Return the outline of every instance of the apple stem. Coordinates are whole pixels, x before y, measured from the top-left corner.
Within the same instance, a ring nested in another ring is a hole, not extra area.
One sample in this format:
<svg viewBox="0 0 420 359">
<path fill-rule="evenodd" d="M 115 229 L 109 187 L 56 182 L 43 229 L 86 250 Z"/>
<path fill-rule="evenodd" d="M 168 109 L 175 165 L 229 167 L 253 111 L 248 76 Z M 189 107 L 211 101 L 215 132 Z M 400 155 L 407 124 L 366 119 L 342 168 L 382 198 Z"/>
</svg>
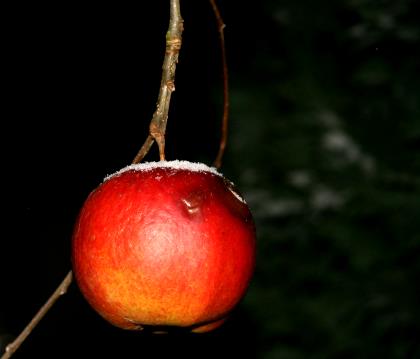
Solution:
<svg viewBox="0 0 420 359">
<path fill-rule="evenodd" d="M 159 94 L 156 109 L 153 115 L 149 128 L 150 133 L 140 150 L 132 162 L 134 164 L 140 162 L 148 152 L 155 140 L 159 148 L 160 160 L 165 160 L 165 135 L 172 91 L 175 91 L 175 73 L 182 42 L 183 20 L 181 16 L 179 0 L 170 0 L 170 16 L 169 27 L 166 36 L 166 49 L 162 69 L 162 76 Z"/>
<path fill-rule="evenodd" d="M 218 28 L 221 52 L 222 59 L 223 75 L 223 102 L 224 102 L 220 142 L 219 149 L 217 156 L 214 162 L 213 161 L 213 166 L 219 169 L 222 164 L 222 160 L 225 150 L 227 142 L 228 132 L 229 106 L 229 97 L 228 74 L 228 70 L 226 53 L 224 33 L 225 25 L 215 0 L 209 0 L 216 19 L 217 24 Z"/>
<path fill-rule="evenodd" d="M 72 281 L 73 275 L 72 271 L 69 272 L 61 283 L 43 306 L 39 310 L 29 323 L 14 341 L 6 346 L 5 352 L 0 359 L 6 359 L 10 358 L 13 354 L 20 346 L 25 340 L 32 331 L 60 297 L 66 293 L 68 288 Z"/>
</svg>

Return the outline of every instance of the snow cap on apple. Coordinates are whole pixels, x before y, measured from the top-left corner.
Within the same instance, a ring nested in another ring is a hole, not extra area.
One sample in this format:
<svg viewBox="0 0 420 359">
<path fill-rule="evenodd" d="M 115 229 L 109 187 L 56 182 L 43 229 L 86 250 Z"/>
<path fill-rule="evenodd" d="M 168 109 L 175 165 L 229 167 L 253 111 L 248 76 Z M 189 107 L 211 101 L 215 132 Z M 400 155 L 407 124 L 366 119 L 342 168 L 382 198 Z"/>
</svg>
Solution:
<svg viewBox="0 0 420 359">
<path fill-rule="evenodd" d="M 105 178 L 104 182 L 89 195 L 81 210 L 74 228 L 72 243 L 72 261 L 76 280 L 84 297 L 99 314 L 114 325 L 126 329 L 137 329 L 150 328 L 158 330 L 179 327 L 196 332 L 205 332 L 220 326 L 244 295 L 252 275 L 255 262 L 255 228 L 251 213 L 245 201 L 232 184 L 215 169 L 202 164 L 183 161 L 162 161 L 131 165 Z"/>
</svg>

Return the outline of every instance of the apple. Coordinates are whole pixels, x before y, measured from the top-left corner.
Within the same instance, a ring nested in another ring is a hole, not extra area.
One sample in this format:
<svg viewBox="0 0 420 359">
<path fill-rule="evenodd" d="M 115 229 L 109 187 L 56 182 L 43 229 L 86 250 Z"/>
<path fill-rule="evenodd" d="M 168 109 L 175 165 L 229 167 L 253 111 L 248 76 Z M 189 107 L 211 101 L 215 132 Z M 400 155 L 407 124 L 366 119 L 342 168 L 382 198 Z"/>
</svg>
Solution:
<svg viewBox="0 0 420 359">
<path fill-rule="evenodd" d="M 108 177 L 89 195 L 80 212 L 74 228 L 72 239 L 72 261 L 75 278 L 82 293 L 91 306 L 104 318 L 115 326 L 126 329 L 140 330 L 147 328 L 157 332 L 175 327 L 195 332 L 207 332 L 220 326 L 244 295 L 251 279 L 255 262 L 255 227 L 250 210 L 231 182 L 225 179 L 216 169 L 200 164 L 183 161 L 159 161 L 128 166 Z"/>
</svg>

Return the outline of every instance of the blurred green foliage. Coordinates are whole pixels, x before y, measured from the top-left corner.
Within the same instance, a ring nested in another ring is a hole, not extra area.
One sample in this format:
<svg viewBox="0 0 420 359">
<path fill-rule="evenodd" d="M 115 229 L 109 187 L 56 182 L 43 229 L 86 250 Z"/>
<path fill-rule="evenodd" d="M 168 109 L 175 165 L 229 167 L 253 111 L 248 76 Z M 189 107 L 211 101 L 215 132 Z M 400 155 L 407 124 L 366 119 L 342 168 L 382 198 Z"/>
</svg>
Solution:
<svg viewBox="0 0 420 359">
<path fill-rule="evenodd" d="M 232 134 L 228 168 L 232 169 L 255 215 L 258 233 L 258 259 L 255 277 L 244 304 L 256 326 L 258 352 L 260 358 L 420 358 L 420 294 L 418 283 L 420 272 L 420 26 L 415 0 L 391 1 L 351 0 L 338 2 L 281 0 L 264 2 L 261 10 L 246 4 L 240 31 L 233 33 L 231 41 L 238 38 L 255 39 L 255 48 L 245 48 L 232 62 Z M 242 61 L 239 70 L 235 65 L 240 57 Z"/>
</svg>

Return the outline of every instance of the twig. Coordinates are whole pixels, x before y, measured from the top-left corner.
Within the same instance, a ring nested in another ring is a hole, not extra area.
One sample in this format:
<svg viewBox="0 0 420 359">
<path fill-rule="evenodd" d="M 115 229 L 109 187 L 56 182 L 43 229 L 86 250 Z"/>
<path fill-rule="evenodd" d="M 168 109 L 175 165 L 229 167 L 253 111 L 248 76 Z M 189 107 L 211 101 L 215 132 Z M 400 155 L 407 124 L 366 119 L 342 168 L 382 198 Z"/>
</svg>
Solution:
<svg viewBox="0 0 420 359">
<path fill-rule="evenodd" d="M 183 24 L 183 20 L 180 13 L 180 9 L 179 0 L 170 0 L 170 17 L 169 28 L 166 35 L 166 49 L 162 69 L 162 76 L 159 94 L 156 111 L 154 113 L 149 128 L 150 133 L 141 149 L 134 159 L 132 163 L 139 163 L 145 156 L 155 140 L 159 147 L 160 160 L 165 160 L 165 135 L 169 109 L 170 102 L 172 93 L 175 89 L 175 73 L 182 41 Z"/>
<path fill-rule="evenodd" d="M 149 134 L 145 141 L 143 145 L 135 157 L 132 162 L 132 164 L 140 163 L 149 151 L 154 142 L 154 138 Z"/>
<path fill-rule="evenodd" d="M 222 123 L 220 144 L 218 153 L 216 158 L 213 164 L 214 167 L 219 168 L 221 167 L 223 157 L 227 143 L 228 131 L 229 105 L 229 98 L 228 75 L 228 70 L 225 45 L 224 32 L 225 25 L 215 1 L 216 0 L 209 0 L 216 18 L 217 23 L 218 27 L 221 51 L 222 58 L 223 74 L 223 91 L 224 103 Z"/>
<path fill-rule="evenodd" d="M 13 354 L 20 346 L 45 315 L 59 298 L 61 296 L 65 294 L 68 288 L 72 281 L 73 276 L 72 271 L 70 271 L 59 286 L 43 306 L 39 310 L 29 323 L 15 340 L 11 343 L 7 345 L 5 352 L 0 359 L 6 359 L 10 358 Z"/>
</svg>

